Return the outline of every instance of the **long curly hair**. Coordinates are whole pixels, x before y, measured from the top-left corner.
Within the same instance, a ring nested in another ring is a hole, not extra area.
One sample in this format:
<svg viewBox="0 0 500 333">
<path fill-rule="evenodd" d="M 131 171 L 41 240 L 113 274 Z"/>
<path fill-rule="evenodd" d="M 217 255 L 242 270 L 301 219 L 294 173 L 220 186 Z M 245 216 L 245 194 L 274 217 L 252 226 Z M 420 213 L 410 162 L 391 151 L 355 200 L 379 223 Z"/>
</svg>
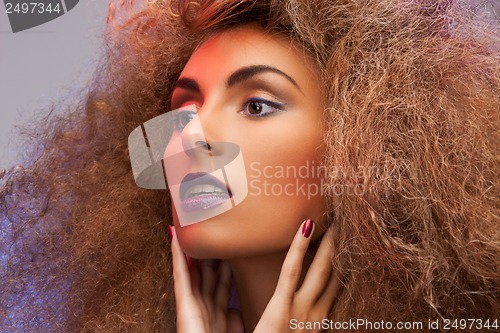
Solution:
<svg viewBox="0 0 500 333">
<path fill-rule="evenodd" d="M 194 49 L 212 33 L 248 23 L 259 24 L 267 31 L 282 34 L 304 49 L 317 64 L 325 86 L 325 167 L 343 171 L 326 173 L 329 222 L 340 231 L 334 245 L 333 266 L 341 272 L 343 287 L 332 308 L 331 319 L 339 321 L 362 317 L 371 320 L 412 321 L 442 318 L 458 319 L 465 318 L 500 319 L 500 153 L 500 38 L 494 6 L 488 11 L 453 0 L 276 0 L 147 1 L 128 12 L 112 4 L 105 36 L 106 52 L 81 103 L 42 118 L 29 136 L 32 140 L 25 164 L 11 169 L 4 178 L 0 194 L 0 325 L 2 332 L 175 332 L 175 307 L 167 225 L 171 222 L 170 201 L 165 191 L 139 189 L 133 181 L 126 140 L 133 128 L 168 110 L 172 87 Z"/>
</svg>

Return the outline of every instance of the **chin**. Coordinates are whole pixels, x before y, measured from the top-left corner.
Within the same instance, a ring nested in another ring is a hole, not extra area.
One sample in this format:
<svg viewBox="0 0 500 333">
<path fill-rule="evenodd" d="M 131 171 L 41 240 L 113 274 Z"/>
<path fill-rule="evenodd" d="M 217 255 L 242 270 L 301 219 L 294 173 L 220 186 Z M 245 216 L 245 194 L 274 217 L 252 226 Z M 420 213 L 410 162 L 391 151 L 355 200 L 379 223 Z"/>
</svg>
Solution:
<svg viewBox="0 0 500 333">
<path fill-rule="evenodd" d="M 228 221 L 217 219 L 213 219 L 179 228 L 176 231 L 180 245 L 186 255 L 196 259 L 232 259 L 248 257 L 265 254 L 271 250 L 267 248 L 271 244 L 276 244 L 275 242 L 263 241 L 259 241 L 259 235 L 248 230 L 242 229 L 235 225 L 234 220 Z"/>
<path fill-rule="evenodd" d="M 185 254 L 196 259 L 227 259 L 229 255 L 234 249 L 233 241 L 231 241 L 230 232 L 227 228 L 221 228 L 219 219 L 214 218 L 182 227 L 176 222 L 176 233 L 178 237 L 179 243 Z"/>
</svg>

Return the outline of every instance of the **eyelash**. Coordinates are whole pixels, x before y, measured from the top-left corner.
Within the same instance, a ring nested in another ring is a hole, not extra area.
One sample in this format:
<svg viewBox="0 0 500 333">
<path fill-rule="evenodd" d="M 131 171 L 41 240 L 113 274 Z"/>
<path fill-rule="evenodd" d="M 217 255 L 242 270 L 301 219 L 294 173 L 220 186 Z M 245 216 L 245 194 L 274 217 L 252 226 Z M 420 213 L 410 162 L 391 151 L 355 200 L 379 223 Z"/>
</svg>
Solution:
<svg viewBox="0 0 500 333">
<path fill-rule="evenodd" d="M 187 124 L 188 123 L 196 116 L 196 112 L 190 111 L 176 111 L 176 113 L 174 116 L 174 127 L 176 131 L 182 131 Z"/>
<path fill-rule="evenodd" d="M 250 118 L 261 118 L 271 116 L 279 112 L 284 111 L 286 104 L 280 103 L 257 97 L 252 97 L 247 99 L 243 105 L 241 110 L 237 112 L 247 117 Z M 175 130 L 181 131 L 185 127 L 187 123 L 181 123 L 185 121 L 185 117 L 190 117 L 192 112 L 181 111 L 176 115 L 175 124 Z M 264 106 L 270 107 L 273 110 L 262 114 L 251 114 L 246 110 L 251 103 L 258 103 Z M 190 120 L 186 121 L 189 122 Z"/>
<path fill-rule="evenodd" d="M 243 105 L 242 109 L 239 113 L 249 118 L 258 118 L 271 116 L 278 112 L 284 111 L 285 104 L 276 102 L 261 98 L 257 97 L 252 97 L 247 99 Z M 252 103 L 258 103 L 262 105 L 264 110 L 265 106 L 272 108 L 274 110 L 261 114 L 252 114 L 248 112 L 248 106 Z"/>
</svg>

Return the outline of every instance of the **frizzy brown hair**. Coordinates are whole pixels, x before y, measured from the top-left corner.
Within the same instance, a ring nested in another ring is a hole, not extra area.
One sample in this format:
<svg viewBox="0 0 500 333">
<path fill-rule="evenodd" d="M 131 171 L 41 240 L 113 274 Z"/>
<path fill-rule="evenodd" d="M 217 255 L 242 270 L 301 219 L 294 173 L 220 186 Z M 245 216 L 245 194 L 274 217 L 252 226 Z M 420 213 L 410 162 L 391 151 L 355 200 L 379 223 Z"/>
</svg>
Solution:
<svg viewBox="0 0 500 333">
<path fill-rule="evenodd" d="M 288 0 L 222 0 L 200 2 L 186 1 L 152 1 L 134 14 L 117 18 L 106 34 L 106 54 L 96 73 L 96 78 L 82 102 L 66 112 L 46 118 L 32 135 L 35 146 L 25 167 L 11 169 L 1 189 L 0 324 L 3 332 L 175 332 L 175 307 L 167 225 L 172 217 L 166 192 L 140 189 L 134 184 L 127 149 L 127 136 L 135 127 L 167 110 L 172 87 L 193 50 L 210 34 L 243 24 L 260 24 L 263 29 L 284 35 L 305 49 L 321 71 L 328 106 L 325 112 L 327 154 L 324 162 L 327 168 L 349 172 L 328 172 L 329 218 L 339 232 L 332 263 L 343 275 L 343 289 L 331 310 L 334 321 L 362 318 L 390 321 L 425 321 L 438 318 L 500 318 L 499 152 L 500 76 L 499 36 L 481 22 L 475 26 L 471 12 L 457 1 L 405 0 Z M 346 191 L 357 187 L 363 191 Z"/>
</svg>

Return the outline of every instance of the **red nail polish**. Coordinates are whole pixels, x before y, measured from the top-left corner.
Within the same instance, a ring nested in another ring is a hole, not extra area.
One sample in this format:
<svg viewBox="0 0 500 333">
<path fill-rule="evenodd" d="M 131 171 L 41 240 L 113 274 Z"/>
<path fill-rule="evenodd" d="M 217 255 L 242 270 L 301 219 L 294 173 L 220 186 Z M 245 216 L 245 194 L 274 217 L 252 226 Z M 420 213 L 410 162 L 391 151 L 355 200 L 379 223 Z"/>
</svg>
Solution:
<svg viewBox="0 0 500 333">
<path fill-rule="evenodd" d="M 168 225 L 169 236 L 171 240 L 173 237 L 172 226 Z"/>
<path fill-rule="evenodd" d="M 302 233 L 305 238 L 309 238 L 311 234 L 313 227 L 314 223 L 311 219 L 307 219 L 304 224 L 302 229 Z"/>
</svg>

